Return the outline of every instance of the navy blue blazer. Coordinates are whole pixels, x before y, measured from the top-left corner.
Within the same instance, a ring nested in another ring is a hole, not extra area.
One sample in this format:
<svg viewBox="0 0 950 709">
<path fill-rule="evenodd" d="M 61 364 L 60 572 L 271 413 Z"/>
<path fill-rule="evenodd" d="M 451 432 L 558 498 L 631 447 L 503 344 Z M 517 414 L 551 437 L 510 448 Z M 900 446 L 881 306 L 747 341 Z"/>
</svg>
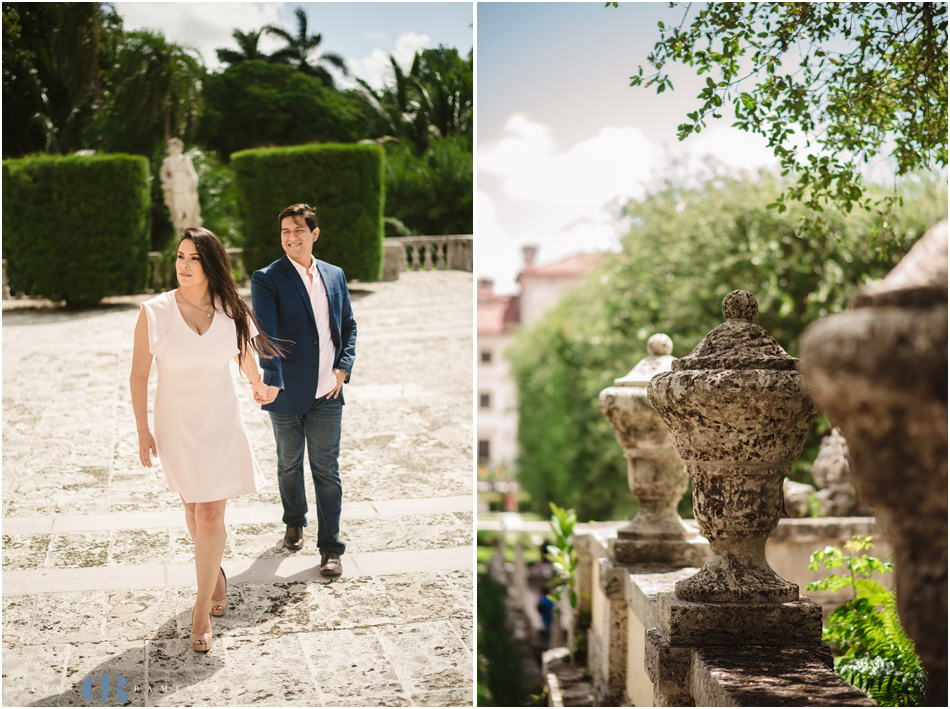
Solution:
<svg viewBox="0 0 950 709">
<path fill-rule="evenodd" d="M 285 353 L 281 358 L 260 358 L 265 384 L 283 389 L 273 402 L 262 407 L 266 411 L 287 414 L 303 414 L 313 406 L 318 381 L 319 343 L 315 318 L 305 285 L 288 256 L 284 257 L 253 273 L 251 281 L 252 305 L 261 331 L 275 340 Z M 357 330 L 343 269 L 315 259 L 317 269 L 325 287 L 328 300 L 331 336 L 336 352 L 333 368 L 347 372 L 347 383 L 353 368 Z"/>
</svg>

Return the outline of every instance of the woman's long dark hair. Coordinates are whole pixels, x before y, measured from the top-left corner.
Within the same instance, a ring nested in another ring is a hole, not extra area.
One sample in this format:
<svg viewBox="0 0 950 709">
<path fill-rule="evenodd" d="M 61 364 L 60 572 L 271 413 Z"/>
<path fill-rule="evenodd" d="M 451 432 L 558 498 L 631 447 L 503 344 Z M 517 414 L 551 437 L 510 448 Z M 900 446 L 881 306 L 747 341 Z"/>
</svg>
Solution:
<svg viewBox="0 0 950 709">
<path fill-rule="evenodd" d="M 187 238 L 195 244 L 203 271 L 208 281 L 208 285 L 213 304 L 220 302 L 226 315 L 235 323 L 237 342 L 242 358 L 249 349 L 266 358 L 280 356 L 281 350 L 272 339 L 260 331 L 260 327 L 253 313 L 238 293 L 237 284 L 233 276 L 231 260 L 219 238 L 209 230 L 197 227 L 190 227 L 185 230 L 179 240 L 179 244 Z M 255 339 L 251 339 L 248 324 L 248 317 L 252 320 L 260 333 Z"/>
</svg>

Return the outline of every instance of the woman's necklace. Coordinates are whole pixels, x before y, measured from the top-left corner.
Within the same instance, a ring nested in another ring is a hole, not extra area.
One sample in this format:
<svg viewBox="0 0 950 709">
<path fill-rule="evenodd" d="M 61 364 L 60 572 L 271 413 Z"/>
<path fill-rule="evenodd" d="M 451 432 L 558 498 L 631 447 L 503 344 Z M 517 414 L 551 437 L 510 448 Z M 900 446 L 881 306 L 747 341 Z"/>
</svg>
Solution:
<svg viewBox="0 0 950 709">
<path fill-rule="evenodd" d="M 204 309 L 191 303 L 179 290 L 178 294 L 182 299 L 185 303 L 198 310 L 204 313 L 207 318 L 211 318 L 214 310 L 213 305 L 210 311 Z"/>
</svg>

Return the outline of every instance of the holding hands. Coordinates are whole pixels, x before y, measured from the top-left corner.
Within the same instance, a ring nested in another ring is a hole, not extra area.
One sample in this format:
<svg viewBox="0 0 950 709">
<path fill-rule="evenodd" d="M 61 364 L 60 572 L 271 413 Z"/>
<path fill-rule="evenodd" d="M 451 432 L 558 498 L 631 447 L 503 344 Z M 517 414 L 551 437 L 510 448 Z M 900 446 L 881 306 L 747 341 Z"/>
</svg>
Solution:
<svg viewBox="0 0 950 709">
<path fill-rule="evenodd" d="M 280 389 L 276 387 L 266 385 L 261 379 L 257 384 L 253 385 L 254 399 L 257 404 L 262 405 L 270 404 L 275 400 Z"/>
</svg>

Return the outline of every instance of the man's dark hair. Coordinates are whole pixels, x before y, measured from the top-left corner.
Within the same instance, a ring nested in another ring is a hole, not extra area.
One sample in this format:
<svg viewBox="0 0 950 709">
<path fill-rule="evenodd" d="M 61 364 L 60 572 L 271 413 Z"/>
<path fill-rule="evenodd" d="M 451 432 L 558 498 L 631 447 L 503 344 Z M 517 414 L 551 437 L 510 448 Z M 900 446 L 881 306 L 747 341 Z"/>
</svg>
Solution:
<svg viewBox="0 0 950 709">
<path fill-rule="evenodd" d="M 288 216 L 295 217 L 303 217 L 311 232 L 318 227 L 317 217 L 311 207 L 306 204 L 298 203 L 285 208 L 278 216 L 278 226 L 280 227 L 283 219 Z"/>
</svg>

